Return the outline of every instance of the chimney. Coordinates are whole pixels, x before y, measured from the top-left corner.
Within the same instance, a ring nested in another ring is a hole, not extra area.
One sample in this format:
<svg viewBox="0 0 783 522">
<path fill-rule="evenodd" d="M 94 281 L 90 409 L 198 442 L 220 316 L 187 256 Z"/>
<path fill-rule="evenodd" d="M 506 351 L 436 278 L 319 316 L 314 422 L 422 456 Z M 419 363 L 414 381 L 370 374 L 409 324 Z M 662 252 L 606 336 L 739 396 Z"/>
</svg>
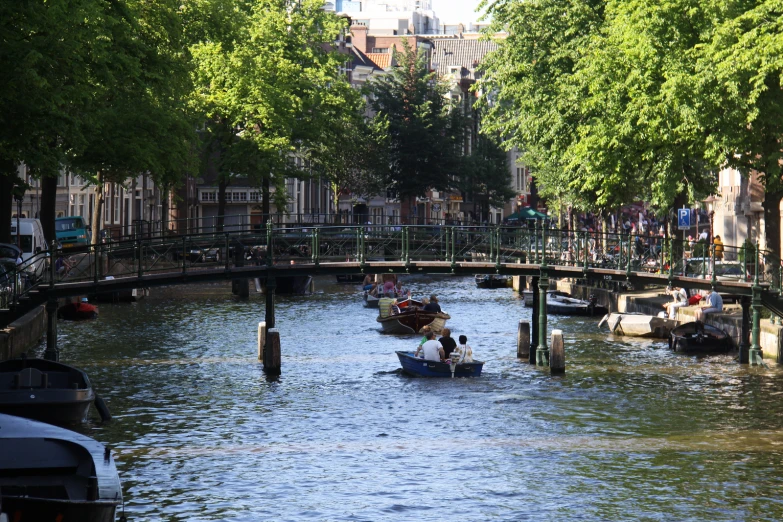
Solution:
<svg viewBox="0 0 783 522">
<path fill-rule="evenodd" d="M 357 49 L 363 53 L 367 53 L 367 35 L 368 29 L 366 25 L 360 25 L 352 25 L 350 29 L 352 36 L 352 43 L 353 47 Z"/>
</svg>

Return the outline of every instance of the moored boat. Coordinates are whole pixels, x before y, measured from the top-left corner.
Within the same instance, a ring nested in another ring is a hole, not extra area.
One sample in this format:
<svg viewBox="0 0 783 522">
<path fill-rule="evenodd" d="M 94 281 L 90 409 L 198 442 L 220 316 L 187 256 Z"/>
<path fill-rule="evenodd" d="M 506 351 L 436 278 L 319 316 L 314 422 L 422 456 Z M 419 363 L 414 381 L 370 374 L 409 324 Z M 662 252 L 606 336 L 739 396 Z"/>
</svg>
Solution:
<svg viewBox="0 0 783 522">
<path fill-rule="evenodd" d="M 547 294 L 547 313 L 555 315 L 572 315 L 587 316 L 604 315 L 608 313 L 608 308 L 596 304 L 596 297 L 592 296 L 589 301 L 559 295 Z"/>
<path fill-rule="evenodd" d="M 98 311 L 97 307 L 89 303 L 87 299 L 83 298 L 80 302 L 66 304 L 58 308 L 57 313 L 58 318 L 66 320 L 76 321 L 96 319 L 98 315 Z"/>
<path fill-rule="evenodd" d="M 363 299 L 364 307 L 369 308 L 378 308 L 379 304 L 380 298 L 376 296 L 370 295 L 368 291 L 365 291 Z"/>
<path fill-rule="evenodd" d="M 81 422 L 86 417 L 90 404 L 95 401 L 96 396 L 88 377 L 84 371 L 65 364 L 49 360 L 20 358 L 0 362 L 0 413 L 10 414 L 52 423 L 68 423 Z"/>
<path fill-rule="evenodd" d="M 533 297 L 534 293 L 530 290 L 523 290 L 522 295 L 523 295 L 524 305 L 527 307 L 533 307 Z M 568 297 L 572 297 L 568 293 L 556 290 L 549 290 L 546 295 L 554 295 Z"/>
<path fill-rule="evenodd" d="M 447 362 L 431 361 L 415 357 L 414 352 L 396 351 L 402 367 L 403 372 L 411 375 L 429 377 L 452 377 L 451 365 Z M 455 365 L 454 377 L 472 377 L 479 376 L 482 371 L 484 362 L 480 361 L 475 361 L 470 363 L 461 363 Z"/>
<path fill-rule="evenodd" d="M 732 342 L 730 336 L 725 332 L 716 327 L 697 321 L 683 324 L 672 330 L 669 342 L 669 348 L 677 352 L 699 354 L 722 353 L 729 352 L 732 348 Z"/>
<path fill-rule="evenodd" d="M 0 413 L 0 512 L 13 521 L 49 521 L 114 522 L 117 508 L 122 502 L 122 491 L 114 460 L 109 449 L 93 439 L 66 429 L 39 422 Z"/>
<path fill-rule="evenodd" d="M 636 337 L 664 339 L 668 339 L 672 331 L 678 324 L 676 320 L 656 316 L 634 313 L 611 313 L 604 316 L 602 320 L 598 323 L 599 328 L 605 323 L 613 334 Z"/>
<path fill-rule="evenodd" d="M 476 287 L 484 289 L 507 288 L 511 286 L 512 281 L 509 276 L 488 274 L 477 274 L 474 278 Z"/>
<path fill-rule="evenodd" d="M 397 334 L 411 334 L 420 333 L 424 326 L 429 326 L 436 334 L 441 332 L 450 316 L 444 312 L 437 313 L 425 311 L 423 303 L 409 298 L 394 304 L 394 300 L 384 297 L 379 304 L 379 315 L 376 320 L 381 324 L 384 333 Z"/>
</svg>

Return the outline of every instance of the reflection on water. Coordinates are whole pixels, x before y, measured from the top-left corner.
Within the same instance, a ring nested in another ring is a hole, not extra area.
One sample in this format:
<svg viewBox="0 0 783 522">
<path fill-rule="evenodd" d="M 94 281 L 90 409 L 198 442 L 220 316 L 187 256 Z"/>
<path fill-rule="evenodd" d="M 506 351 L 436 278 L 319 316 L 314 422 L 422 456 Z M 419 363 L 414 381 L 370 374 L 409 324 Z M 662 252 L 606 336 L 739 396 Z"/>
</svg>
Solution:
<svg viewBox="0 0 783 522">
<path fill-rule="evenodd" d="M 415 295 L 438 294 L 454 336 L 466 334 L 478 357 L 487 361 L 480 379 L 417 379 L 401 375 L 394 351 L 414 347 L 419 338 L 380 335 L 373 310 L 363 308 L 356 287 L 332 284 L 330 278 L 318 278 L 315 296 L 278 298 L 276 313 L 283 353 L 283 375 L 278 381 L 268 382 L 256 357 L 257 324 L 264 316 L 263 296 L 238 301 L 225 285 L 153 290 L 151 299 L 130 305 L 102 305 L 98 322 L 60 325 L 62 360 L 86 369 L 99 393 L 106 397 L 115 420 L 106 426 L 93 420 L 81 430 L 114 448 L 126 493 L 126 512 L 132 521 L 385 520 L 773 520 L 782 519 L 783 457 L 783 371 L 738 366 L 730 356 L 699 358 L 671 354 L 663 342 L 639 341 L 598 332 L 593 319 L 550 317 L 550 326 L 564 330 L 567 353 L 567 374 L 557 378 L 515 359 L 517 322 L 531 315 L 510 289 L 478 290 L 470 278 L 415 276 L 407 280 Z"/>
</svg>

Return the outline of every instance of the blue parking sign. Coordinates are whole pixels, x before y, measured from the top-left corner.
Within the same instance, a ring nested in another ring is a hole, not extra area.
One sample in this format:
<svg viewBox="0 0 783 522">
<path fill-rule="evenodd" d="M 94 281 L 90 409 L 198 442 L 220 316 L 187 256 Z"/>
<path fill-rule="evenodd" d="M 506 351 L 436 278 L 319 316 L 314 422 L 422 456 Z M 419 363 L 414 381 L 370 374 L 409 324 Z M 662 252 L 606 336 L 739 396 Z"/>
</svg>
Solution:
<svg viewBox="0 0 783 522">
<path fill-rule="evenodd" d="M 683 208 L 678 209 L 678 229 L 683 230 L 691 228 L 691 209 Z"/>
</svg>

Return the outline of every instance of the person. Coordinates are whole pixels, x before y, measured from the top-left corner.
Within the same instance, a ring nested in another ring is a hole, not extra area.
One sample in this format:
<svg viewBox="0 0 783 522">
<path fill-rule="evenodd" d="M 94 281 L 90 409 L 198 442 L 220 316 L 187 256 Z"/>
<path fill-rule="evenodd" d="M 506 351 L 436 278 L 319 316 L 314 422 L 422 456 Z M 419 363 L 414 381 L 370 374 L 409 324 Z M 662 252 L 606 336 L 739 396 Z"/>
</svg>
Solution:
<svg viewBox="0 0 783 522">
<path fill-rule="evenodd" d="M 443 348 L 444 352 L 444 358 L 449 358 L 451 354 L 455 349 L 457 345 L 456 341 L 450 336 L 451 333 L 449 328 L 443 328 L 441 338 L 438 340 Z"/>
<path fill-rule="evenodd" d="M 707 291 L 706 299 L 702 300 L 700 308 L 696 310 L 695 317 L 696 321 L 703 321 L 704 316 L 709 313 L 720 312 L 723 308 L 723 300 L 719 293 L 711 289 Z"/>
<path fill-rule="evenodd" d="M 373 297 L 378 297 L 378 290 L 379 286 L 377 282 L 373 281 L 370 286 L 368 292 L 369 295 Z"/>
<path fill-rule="evenodd" d="M 430 297 L 429 301 L 423 308 L 424 311 L 434 313 L 441 313 L 441 308 L 438 302 L 437 296 L 433 294 Z"/>
<path fill-rule="evenodd" d="M 708 232 L 705 230 L 703 230 L 699 235 L 699 241 L 704 241 L 706 242 L 708 238 Z"/>
<path fill-rule="evenodd" d="M 395 288 L 394 281 L 389 279 L 384 282 L 383 289 L 383 293 L 386 297 L 393 298 L 394 296 L 394 290 Z"/>
<path fill-rule="evenodd" d="M 716 235 L 714 241 L 715 260 L 720 261 L 723 259 L 724 251 L 724 247 L 720 236 Z"/>
<path fill-rule="evenodd" d="M 429 331 L 426 335 L 427 341 L 420 345 L 416 352 L 417 358 L 421 352 L 423 358 L 426 360 L 437 361 L 442 362 L 445 358 L 443 347 L 435 338 L 435 332 Z"/>
<path fill-rule="evenodd" d="M 431 333 L 431 328 L 429 325 L 425 325 L 421 330 L 422 335 L 423 333 L 423 337 L 420 341 L 418 347 L 419 349 L 427 340 L 427 336 L 430 331 Z"/>
<path fill-rule="evenodd" d="M 688 305 L 688 298 L 687 293 L 683 287 L 672 287 L 674 288 L 668 289 L 666 293 L 672 296 L 673 300 L 672 302 L 666 303 L 662 306 L 666 311 L 667 317 L 672 319 L 676 318 L 676 315 L 678 308 Z"/>
<path fill-rule="evenodd" d="M 364 279 L 362 284 L 363 286 L 363 290 L 367 291 L 372 289 L 375 282 L 375 280 L 374 276 L 375 275 L 367 274 Z"/>
<path fill-rule="evenodd" d="M 467 337 L 464 335 L 459 335 L 459 343 L 454 350 L 453 354 L 454 353 L 458 355 L 458 363 L 470 363 L 474 362 L 472 349 L 467 343 Z"/>
<path fill-rule="evenodd" d="M 395 287 L 395 291 L 398 298 L 402 298 L 407 296 L 405 295 L 411 293 L 403 287 L 402 283 L 398 280 Z"/>
</svg>

